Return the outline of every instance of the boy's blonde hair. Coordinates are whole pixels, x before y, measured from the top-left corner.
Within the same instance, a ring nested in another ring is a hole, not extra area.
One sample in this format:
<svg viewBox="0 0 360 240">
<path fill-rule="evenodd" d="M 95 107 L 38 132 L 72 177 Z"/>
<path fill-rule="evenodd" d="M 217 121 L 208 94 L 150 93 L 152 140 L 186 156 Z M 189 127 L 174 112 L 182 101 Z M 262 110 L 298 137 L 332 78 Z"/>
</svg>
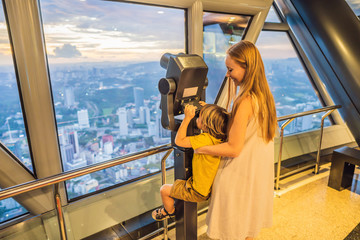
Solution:
<svg viewBox="0 0 360 240">
<path fill-rule="evenodd" d="M 212 136 L 223 141 L 227 140 L 227 125 L 230 115 L 225 109 L 217 105 L 213 104 L 206 104 L 206 105 L 202 107 L 200 111 L 200 115 L 202 122 L 203 126 L 204 126 L 206 131 Z"/>
<path fill-rule="evenodd" d="M 236 114 L 236 111 L 242 100 L 248 96 L 250 96 L 254 99 L 253 104 L 254 113 L 261 128 L 262 137 L 266 143 L 274 139 L 277 123 L 277 119 L 274 99 L 269 87 L 265 74 L 264 65 L 260 53 L 254 44 L 248 41 L 243 40 L 230 47 L 227 51 L 228 56 L 243 68 L 245 69 L 245 74 L 243 79 L 240 83 L 240 91 L 237 95 L 236 87 L 233 81 L 228 80 L 229 85 L 228 94 L 228 99 L 227 108 L 229 109 L 232 101 L 233 105 L 231 111 L 232 115 Z"/>
</svg>

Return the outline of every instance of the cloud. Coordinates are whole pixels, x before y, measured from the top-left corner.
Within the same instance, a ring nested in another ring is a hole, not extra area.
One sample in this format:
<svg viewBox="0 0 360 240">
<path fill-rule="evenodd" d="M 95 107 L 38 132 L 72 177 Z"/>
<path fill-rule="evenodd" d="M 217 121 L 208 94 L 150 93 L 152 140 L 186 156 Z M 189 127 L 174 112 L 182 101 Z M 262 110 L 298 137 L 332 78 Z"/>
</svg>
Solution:
<svg viewBox="0 0 360 240">
<path fill-rule="evenodd" d="M 179 48 L 183 53 L 185 44 L 184 31 L 185 33 L 184 10 L 180 9 L 168 8 L 111 1 L 105 1 L 91 0 L 81 1 L 65 0 L 61 1 L 53 0 L 40 0 L 47 49 L 49 59 L 54 62 L 59 62 L 68 61 L 71 56 L 71 61 L 128 61 L 130 56 L 143 60 L 145 54 L 152 58 L 160 56 L 165 51 L 177 52 Z"/>
<path fill-rule="evenodd" d="M 61 47 L 56 47 L 54 50 L 55 57 L 70 58 L 74 57 L 78 57 L 81 56 L 81 52 L 75 48 L 77 47 L 70 44 L 65 44 Z"/>
</svg>

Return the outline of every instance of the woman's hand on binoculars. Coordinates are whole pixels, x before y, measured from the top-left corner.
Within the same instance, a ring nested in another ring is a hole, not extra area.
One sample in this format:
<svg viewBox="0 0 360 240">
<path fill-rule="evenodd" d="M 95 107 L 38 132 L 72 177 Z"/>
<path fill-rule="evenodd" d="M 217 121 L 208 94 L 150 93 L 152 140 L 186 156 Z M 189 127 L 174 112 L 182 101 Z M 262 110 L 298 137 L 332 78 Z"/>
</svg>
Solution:
<svg viewBox="0 0 360 240">
<path fill-rule="evenodd" d="M 199 101 L 199 103 L 201 106 L 205 106 L 207 103 L 203 101 Z"/>
<path fill-rule="evenodd" d="M 188 104 L 185 106 L 184 115 L 185 113 L 185 118 L 188 118 L 190 121 L 193 117 L 194 118 L 197 107 L 193 105 Z"/>
</svg>

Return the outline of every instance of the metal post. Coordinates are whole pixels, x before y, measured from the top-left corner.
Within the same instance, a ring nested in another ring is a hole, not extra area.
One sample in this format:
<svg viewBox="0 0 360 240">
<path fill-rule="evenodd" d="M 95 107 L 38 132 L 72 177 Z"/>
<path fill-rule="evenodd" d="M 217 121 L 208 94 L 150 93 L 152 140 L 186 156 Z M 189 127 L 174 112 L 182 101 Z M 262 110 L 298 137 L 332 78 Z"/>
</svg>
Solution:
<svg viewBox="0 0 360 240">
<path fill-rule="evenodd" d="M 54 196 L 55 204 L 57 215 L 59 227 L 60 235 L 62 240 L 67 240 L 66 230 L 64 218 L 62 208 L 61 200 L 59 192 L 59 183 L 55 183 L 57 184 L 54 184 Z"/>
<path fill-rule="evenodd" d="M 173 149 L 168 150 L 166 153 L 163 157 L 161 161 L 161 165 L 162 179 L 162 185 L 166 184 L 166 160 L 171 153 Z M 168 240 L 168 220 L 166 217 L 163 222 L 164 232 L 164 240 Z"/>
<path fill-rule="evenodd" d="M 316 161 L 314 172 L 314 174 L 318 174 L 319 170 L 320 160 L 320 155 L 322 140 L 323 134 L 323 130 L 324 122 L 325 118 L 331 114 L 335 109 L 334 109 L 327 111 L 322 117 L 321 122 L 320 135 L 318 147 Z"/>
<path fill-rule="evenodd" d="M 277 167 L 276 182 L 275 189 L 278 190 L 279 190 L 279 186 L 280 174 L 281 167 L 282 149 L 283 141 L 284 129 L 287 125 L 295 119 L 296 118 L 291 118 L 284 122 L 281 126 L 281 131 L 280 140 L 279 153 Z"/>
</svg>

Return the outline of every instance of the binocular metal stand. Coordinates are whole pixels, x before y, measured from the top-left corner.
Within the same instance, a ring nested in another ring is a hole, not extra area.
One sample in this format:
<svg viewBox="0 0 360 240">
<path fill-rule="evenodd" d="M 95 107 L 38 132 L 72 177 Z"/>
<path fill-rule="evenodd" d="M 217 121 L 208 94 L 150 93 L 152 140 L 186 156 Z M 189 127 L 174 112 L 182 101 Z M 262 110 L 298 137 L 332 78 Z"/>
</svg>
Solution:
<svg viewBox="0 0 360 240">
<path fill-rule="evenodd" d="M 193 240 L 197 239 L 197 203 L 191 202 L 186 202 L 182 200 L 176 200 L 175 206 L 176 210 L 175 218 L 176 222 L 176 240 Z M 188 148 L 184 149 L 176 146 L 174 148 L 174 163 L 175 179 L 181 179 L 185 180 L 189 178 L 192 174 L 192 164 L 193 150 Z M 172 140 L 175 138 L 176 132 L 172 132 Z"/>
</svg>

